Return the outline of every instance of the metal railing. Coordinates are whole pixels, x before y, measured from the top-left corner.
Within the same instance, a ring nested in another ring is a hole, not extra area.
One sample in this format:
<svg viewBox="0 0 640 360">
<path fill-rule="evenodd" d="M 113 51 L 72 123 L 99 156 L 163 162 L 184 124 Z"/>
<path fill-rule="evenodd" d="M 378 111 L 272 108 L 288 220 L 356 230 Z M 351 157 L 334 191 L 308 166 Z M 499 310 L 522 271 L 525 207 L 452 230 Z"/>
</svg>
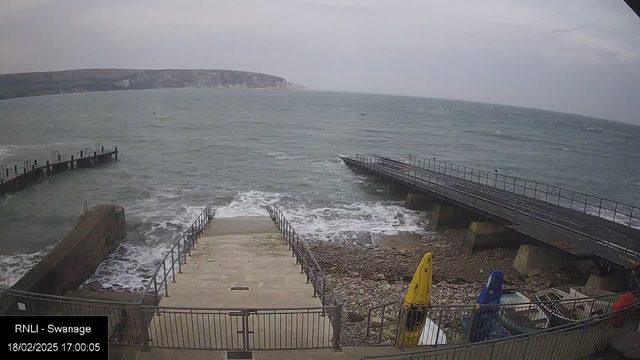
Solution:
<svg viewBox="0 0 640 360">
<path fill-rule="evenodd" d="M 628 331 L 637 331 L 639 316 L 637 304 L 625 308 L 587 319 L 551 328 L 504 338 L 483 341 L 475 343 L 463 343 L 451 346 L 434 347 L 419 351 L 414 351 L 397 355 L 386 355 L 365 357 L 364 359 L 414 360 L 475 359 L 488 359 L 492 360 L 505 359 L 553 359 L 560 360 L 581 358 L 597 351 L 596 344 L 618 334 Z"/>
<path fill-rule="evenodd" d="M 486 305 L 471 304 L 467 305 L 438 305 L 403 307 L 401 302 L 392 302 L 376 306 L 369 309 L 367 322 L 366 337 L 378 344 L 383 343 L 383 328 L 390 330 L 395 336 L 394 344 L 403 347 L 404 343 L 397 341 L 404 338 L 407 330 L 403 324 L 415 323 L 419 315 L 420 319 L 429 319 L 431 326 L 425 326 L 425 345 L 439 346 L 481 341 L 504 337 L 551 328 L 587 319 L 611 312 L 613 304 L 619 299 L 622 294 L 609 294 L 593 297 L 574 297 L 566 299 Z M 640 291 L 632 292 L 634 296 L 640 295 Z"/>
<path fill-rule="evenodd" d="M 188 349 L 234 350 L 240 351 L 265 350 L 312 349 L 331 348 L 339 351 L 342 314 L 342 304 L 333 292 L 328 281 L 305 245 L 300 242 L 294 245 L 290 236 L 285 236 L 291 246 L 295 246 L 294 254 L 300 256 L 299 261 L 309 281 L 314 284 L 314 295 L 320 298 L 324 306 L 292 308 L 213 308 L 148 306 L 154 300 L 143 295 L 153 295 L 157 304 L 161 293 L 169 297 L 168 283 L 175 280 L 176 263 L 179 272 L 186 261 L 190 250 L 196 248 L 198 235 L 204 230 L 216 212 L 208 204 L 194 222 L 165 255 L 139 300 L 131 303 L 83 299 L 33 293 L 0 288 L 0 315 L 105 315 L 109 317 L 109 343 L 133 346 Z"/>
<path fill-rule="evenodd" d="M 0 288 L 0 315 L 100 315 L 108 317 L 109 343 L 132 346 L 185 349 L 235 350 L 240 351 L 337 348 L 335 341 L 340 338 L 334 333 L 340 329 L 335 323 L 339 317 L 337 306 L 330 306 L 311 308 L 256 309 L 248 308 L 185 308 L 150 306 L 138 303 L 126 303 L 110 301 L 82 299 L 26 292 Z"/>
<path fill-rule="evenodd" d="M 187 256 L 191 256 L 191 250 L 195 248 L 198 238 L 202 232 L 208 228 L 209 222 L 215 215 L 215 209 L 213 209 L 211 204 L 207 204 L 204 210 L 198 216 L 187 230 L 182 234 L 163 258 L 150 279 L 143 293 L 140 301 L 151 292 L 156 297 L 156 304 L 159 303 L 160 292 L 164 289 L 164 296 L 170 296 L 169 291 L 168 280 L 175 283 L 176 264 L 178 273 L 182 273 L 182 264 L 187 263 Z"/>
<path fill-rule="evenodd" d="M 434 175 L 431 171 L 418 167 L 411 167 L 407 164 L 383 158 L 360 155 L 356 155 L 355 159 L 350 159 L 360 166 L 377 174 L 391 176 L 400 182 L 423 191 L 445 197 L 450 201 L 455 201 L 463 205 L 469 206 L 488 215 L 498 215 L 516 225 L 528 224 L 528 226 L 520 226 L 518 230 L 536 239 L 549 243 L 549 239 L 558 238 L 565 242 L 563 249 L 579 249 L 585 253 L 577 254 L 586 256 L 594 252 L 600 254 L 603 250 L 616 252 L 615 256 L 608 257 L 609 261 L 614 259 L 630 267 L 638 253 L 627 236 L 622 235 L 618 238 L 611 238 L 599 239 L 581 229 L 582 225 L 571 220 L 541 211 L 515 199 L 500 197 L 501 202 L 489 198 L 486 193 L 478 193 L 476 185 L 461 181 L 454 177 Z"/>
<path fill-rule="evenodd" d="M 640 209 L 631 205 L 568 189 L 536 181 L 501 174 L 495 171 L 491 172 L 432 159 L 410 156 L 409 165 L 466 180 L 498 189 L 549 203 L 606 219 L 628 226 L 640 227 Z"/>
<path fill-rule="evenodd" d="M 336 306 L 341 305 L 341 301 L 336 295 L 329 281 L 313 255 L 307 242 L 298 235 L 277 205 L 272 207 L 268 209 L 271 217 L 282 234 L 289 248 L 292 252 L 292 256 L 296 256 L 296 265 L 300 265 L 300 272 L 306 274 L 306 283 L 312 283 L 314 290 L 313 297 L 320 297 L 321 303 L 325 306 Z"/>
<path fill-rule="evenodd" d="M 98 300 L 83 299 L 43 294 L 0 288 L 0 315 L 99 315 L 108 317 L 108 326 L 109 342 L 123 345 L 136 346 L 143 346 L 142 335 L 147 328 L 147 323 L 151 316 L 146 316 L 140 304 Z"/>
<path fill-rule="evenodd" d="M 337 317 L 333 319 L 335 336 L 334 343 L 335 348 L 340 349 L 340 336 L 342 317 L 342 301 L 335 293 L 329 280 L 313 255 L 307 242 L 298 235 L 280 209 L 275 204 L 272 208 L 267 208 L 271 217 L 282 234 L 289 248 L 292 252 L 292 256 L 296 256 L 296 265 L 300 265 L 300 273 L 306 275 L 306 282 L 313 285 L 313 297 L 319 297 L 323 307 L 334 306 L 337 310 L 327 315 Z"/>
<path fill-rule="evenodd" d="M 335 315 L 326 316 L 327 312 L 335 313 L 338 307 L 265 309 L 239 308 L 235 309 L 155 307 L 143 307 L 144 312 L 152 319 L 149 325 L 148 347 L 191 349 L 210 349 L 243 351 L 260 350 L 280 350 L 334 348 L 335 334 Z"/>
</svg>

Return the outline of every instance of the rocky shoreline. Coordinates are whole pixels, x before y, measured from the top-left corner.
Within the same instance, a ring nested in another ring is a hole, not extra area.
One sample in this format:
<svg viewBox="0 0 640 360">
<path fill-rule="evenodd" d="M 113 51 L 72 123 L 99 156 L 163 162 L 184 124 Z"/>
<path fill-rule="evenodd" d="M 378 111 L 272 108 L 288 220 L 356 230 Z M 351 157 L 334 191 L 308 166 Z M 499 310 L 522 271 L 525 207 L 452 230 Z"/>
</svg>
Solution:
<svg viewBox="0 0 640 360">
<path fill-rule="evenodd" d="M 385 322 L 390 324 L 395 321 L 400 304 L 406 293 L 408 285 L 422 256 L 427 252 L 433 253 L 433 272 L 432 305 L 473 304 L 490 271 L 497 269 L 503 270 L 506 287 L 519 291 L 528 296 L 542 289 L 569 284 L 583 284 L 591 269 L 571 267 L 560 271 L 548 270 L 534 270 L 526 276 L 518 273 L 511 265 L 518 249 L 495 248 L 469 255 L 462 251 L 466 228 L 423 236 L 417 245 L 414 234 L 406 234 L 407 241 L 402 241 L 402 236 L 394 236 L 393 246 L 382 240 L 378 246 L 342 245 L 318 241 L 310 244 L 314 256 L 331 281 L 334 290 L 343 301 L 343 329 L 341 341 L 346 346 L 364 345 L 377 343 L 377 336 L 365 337 L 367 317 L 370 307 L 391 303 L 395 304 L 388 307 Z M 390 345 L 394 338 L 394 326 L 383 328 L 381 343 Z M 380 313 L 373 321 L 380 321 Z M 409 242 L 413 246 L 405 246 Z"/>
</svg>

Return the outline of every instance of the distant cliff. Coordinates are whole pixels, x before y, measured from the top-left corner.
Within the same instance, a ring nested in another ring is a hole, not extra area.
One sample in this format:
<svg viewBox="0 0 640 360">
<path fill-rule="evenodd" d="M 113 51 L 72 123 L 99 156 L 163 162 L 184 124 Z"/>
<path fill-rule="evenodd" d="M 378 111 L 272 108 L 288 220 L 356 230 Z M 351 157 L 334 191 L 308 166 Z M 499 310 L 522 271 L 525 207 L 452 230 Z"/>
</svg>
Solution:
<svg viewBox="0 0 640 360">
<path fill-rule="evenodd" d="M 291 86 L 284 78 L 270 75 L 242 71 L 220 70 L 143 70 L 121 69 L 85 69 L 81 70 L 28 73 L 6 74 L 0 74 L 0 99 L 56 94 L 99 91 L 139 89 L 178 88 L 241 88 L 274 89 L 278 90 L 287 89 Z"/>
</svg>

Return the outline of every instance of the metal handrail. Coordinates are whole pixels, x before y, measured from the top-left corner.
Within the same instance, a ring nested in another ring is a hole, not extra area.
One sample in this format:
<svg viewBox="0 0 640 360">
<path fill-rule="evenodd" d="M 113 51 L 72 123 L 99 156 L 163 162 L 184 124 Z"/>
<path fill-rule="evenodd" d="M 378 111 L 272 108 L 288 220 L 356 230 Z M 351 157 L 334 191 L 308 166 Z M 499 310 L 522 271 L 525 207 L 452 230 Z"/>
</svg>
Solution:
<svg viewBox="0 0 640 360">
<path fill-rule="evenodd" d="M 160 291 L 164 289 L 164 295 L 169 297 L 168 284 L 167 278 L 170 278 L 174 284 L 176 263 L 178 267 L 178 273 L 182 272 L 181 265 L 187 262 L 187 256 L 191 256 L 191 250 L 194 249 L 199 235 L 208 228 L 209 221 L 215 216 L 215 209 L 213 209 L 211 203 L 209 203 L 192 224 L 181 236 L 165 255 L 153 274 L 152 278 L 147 285 L 141 297 L 137 302 L 141 303 L 150 290 L 153 283 L 153 293 L 156 299 L 156 303 L 159 303 Z M 158 275 L 162 275 L 162 279 L 158 280 Z M 169 266 L 165 263 L 170 259 Z M 173 255 L 177 252 L 177 256 Z"/>
<path fill-rule="evenodd" d="M 322 314 L 328 313 L 330 318 L 333 317 L 334 332 L 333 347 L 338 351 L 341 347 L 340 337 L 342 324 L 342 301 L 335 293 L 329 280 L 311 252 L 308 243 L 298 235 L 280 209 L 275 205 L 267 208 L 270 216 L 282 234 L 289 248 L 292 252 L 292 256 L 296 256 L 296 265 L 300 264 L 300 273 L 306 274 L 306 282 L 312 284 L 313 288 L 313 297 L 320 295 L 320 299 L 323 306 Z M 333 307 L 336 311 L 326 311 Z"/>
<path fill-rule="evenodd" d="M 469 188 L 471 184 L 457 181 L 454 179 L 431 175 L 430 170 L 419 167 L 412 169 L 407 167 L 408 164 L 393 160 L 377 157 L 370 157 L 358 154 L 353 160 L 360 164 L 365 168 L 382 173 L 389 172 L 392 174 L 396 173 L 414 179 L 420 183 L 418 187 L 426 182 L 431 186 L 442 189 L 445 194 L 453 192 L 473 199 L 473 206 L 477 206 L 478 200 L 494 206 L 506 209 L 514 213 L 511 219 L 515 224 L 518 214 L 527 214 L 517 207 L 518 205 L 517 201 L 512 204 L 499 203 L 478 195 L 466 192 L 452 187 L 452 185 L 459 185 L 460 187 Z M 534 219 L 541 222 L 546 225 L 547 232 L 550 234 L 553 226 L 555 231 L 561 230 L 570 232 L 572 241 L 584 241 L 577 238 L 578 232 L 573 223 L 565 225 L 555 223 L 549 220 L 549 214 L 540 211 L 532 208 L 526 208 L 532 212 L 537 212 L 538 216 L 529 216 Z M 629 249 L 622 245 L 614 246 L 606 241 L 600 241 L 589 235 L 580 235 L 583 237 L 588 237 L 589 243 L 594 242 L 606 247 L 621 251 L 625 254 L 625 258 L 629 254 L 636 254 L 633 249 Z M 388 160 L 399 165 L 395 167 Z M 416 186 L 416 184 L 411 184 L 411 186 Z"/>
<path fill-rule="evenodd" d="M 613 221 L 617 223 L 617 215 L 629 218 L 628 224 L 623 220 L 622 225 L 631 226 L 634 218 L 634 211 L 637 215 L 635 219 L 640 220 L 640 209 L 632 205 L 564 188 L 533 180 L 491 172 L 432 159 L 427 159 L 420 157 L 411 156 L 408 165 L 414 166 L 447 175 L 465 179 L 477 183 L 539 200 L 609 220 L 605 216 L 607 211 L 613 212 Z M 598 210 L 598 214 L 588 213 L 587 206 L 596 207 L 593 211 Z M 574 203 L 584 205 L 581 207 L 575 208 Z M 618 208 L 629 208 L 627 213 Z M 595 203 L 588 201 L 595 198 Z M 602 207 L 609 202 L 609 207 Z M 549 189 L 557 189 L 551 193 Z M 533 183 L 534 187 L 526 186 Z M 553 199 L 558 200 L 555 202 L 549 201 Z M 561 199 L 567 200 L 564 204 Z M 516 189 L 522 189 L 521 193 Z M 469 174 L 470 179 L 466 179 Z"/>
<path fill-rule="evenodd" d="M 324 272 L 318 263 L 310 250 L 306 240 L 302 239 L 291 226 L 288 220 L 275 204 L 272 208 L 268 208 L 271 218 L 275 221 L 276 225 L 281 231 L 289 247 L 292 252 L 292 256 L 296 256 L 296 264 L 301 265 L 301 272 L 305 272 L 307 279 L 307 283 L 312 282 L 314 289 L 314 297 L 318 295 L 318 289 L 322 287 L 321 296 L 321 301 L 324 306 L 327 306 L 327 288 L 333 302 L 332 306 L 337 306 L 342 304 L 341 300 L 335 293 L 331 285 Z"/>
</svg>

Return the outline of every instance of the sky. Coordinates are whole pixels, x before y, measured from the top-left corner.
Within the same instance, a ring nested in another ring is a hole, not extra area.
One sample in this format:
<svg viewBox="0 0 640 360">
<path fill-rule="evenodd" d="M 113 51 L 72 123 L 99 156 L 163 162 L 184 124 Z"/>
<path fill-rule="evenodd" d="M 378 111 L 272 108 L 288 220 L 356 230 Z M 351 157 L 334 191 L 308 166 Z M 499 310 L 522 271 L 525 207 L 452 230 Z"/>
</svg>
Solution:
<svg viewBox="0 0 640 360">
<path fill-rule="evenodd" d="M 60 70 L 82 68 L 189 68 L 245 70 L 281 76 L 314 89 L 418 96 L 487 102 L 546 109 L 581 114 L 640 125 L 640 18 L 621 0 L 224 0 L 0 0 L 0 73 Z"/>
</svg>

